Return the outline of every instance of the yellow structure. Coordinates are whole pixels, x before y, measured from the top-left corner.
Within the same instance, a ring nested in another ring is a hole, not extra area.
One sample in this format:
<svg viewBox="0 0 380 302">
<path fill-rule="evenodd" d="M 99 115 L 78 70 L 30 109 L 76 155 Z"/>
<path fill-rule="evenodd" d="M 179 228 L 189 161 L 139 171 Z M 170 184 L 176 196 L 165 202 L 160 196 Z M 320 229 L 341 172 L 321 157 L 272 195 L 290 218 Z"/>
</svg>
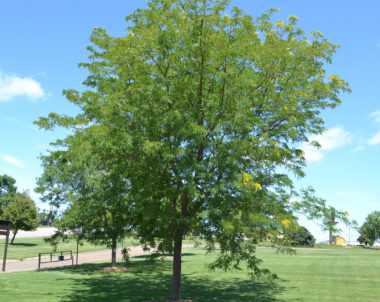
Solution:
<svg viewBox="0 0 380 302">
<path fill-rule="evenodd" d="M 337 237 L 335 241 L 335 244 L 338 245 L 344 245 L 346 244 L 346 240 L 342 237 Z"/>
</svg>

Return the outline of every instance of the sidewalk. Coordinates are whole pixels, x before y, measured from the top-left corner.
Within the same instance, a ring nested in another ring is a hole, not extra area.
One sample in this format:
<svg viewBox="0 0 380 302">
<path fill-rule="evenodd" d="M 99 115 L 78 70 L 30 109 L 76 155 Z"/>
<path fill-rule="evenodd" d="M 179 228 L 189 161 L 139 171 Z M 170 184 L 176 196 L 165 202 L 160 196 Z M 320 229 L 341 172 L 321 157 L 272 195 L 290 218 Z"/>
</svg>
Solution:
<svg viewBox="0 0 380 302">
<path fill-rule="evenodd" d="M 45 227 L 43 228 L 38 228 L 34 231 L 19 231 L 16 236 L 16 239 L 19 238 L 41 237 L 45 237 L 53 235 L 56 229 L 57 228 L 51 227 Z M 10 238 L 12 238 L 13 234 L 14 233 L 10 232 Z"/>
<path fill-rule="evenodd" d="M 11 260 L 7 261 L 6 266 L 6 272 L 0 272 L 1 273 L 6 273 L 24 271 L 37 270 L 38 266 L 38 257 L 24 260 Z M 89 252 L 79 253 L 78 260 L 78 264 L 98 262 L 104 261 L 107 262 L 111 262 L 111 249 L 106 249 L 108 250 L 104 250 Z M 129 256 L 131 257 L 145 255 L 147 255 L 151 252 L 147 251 L 143 251 L 142 246 L 136 246 L 132 247 L 129 247 Z M 45 263 L 41 264 L 41 269 L 71 265 L 71 260 L 69 261 L 62 261 L 49 263 Z M 121 251 L 120 247 L 117 251 L 117 259 L 122 259 Z M 194 246 L 191 244 L 184 244 L 182 248 L 188 248 Z M 42 257 L 43 261 L 48 261 L 50 257 Z M 76 254 L 73 254 L 74 262 L 74 266 L 76 262 Z"/>
</svg>

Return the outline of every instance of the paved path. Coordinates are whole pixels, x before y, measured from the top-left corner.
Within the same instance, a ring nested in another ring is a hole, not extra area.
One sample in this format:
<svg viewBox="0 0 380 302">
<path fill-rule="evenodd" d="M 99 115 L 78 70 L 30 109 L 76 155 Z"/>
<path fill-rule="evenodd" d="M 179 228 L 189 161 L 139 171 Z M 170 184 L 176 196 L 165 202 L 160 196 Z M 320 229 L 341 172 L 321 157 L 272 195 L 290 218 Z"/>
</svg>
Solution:
<svg viewBox="0 0 380 302">
<path fill-rule="evenodd" d="M 17 238 L 21 238 L 38 237 L 45 237 L 50 236 L 54 233 L 56 229 L 53 227 L 46 227 L 44 228 L 38 228 L 34 231 L 19 231 L 16 236 L 16 241 L 17 239 Z M 12 238 L 13 234 L 11 231 L 10 238 Z"/>
<path fill-rule="evenodd" d="M 108 250 L 104 250 L 89 252 L 79 253 L 78 264 L 98 262 L 102 261 L 111 262 L 111 249 L 106 249 Z M 34 270 L 38 269 L 38 258 L 36 258 L 21 260 L 11 260 L 7 261 L 6 268 L 6 272 L 12 272 Z M 138 256 L 143 255 L 147 255 L 150 253 L 143 250 L 141 246 L 135 246 L 133 247 L 129 247 L 129 253 L 130 257 Z M 71 265 L 71 260 L 69 261 L 60 261 L 49 263 L 41 264 L 41 269 L 45 268 L 60 267 L 64 266 Z M 117 251 L 117 259 L 122 259 L 121 251 L 120 247 Z M 191 244 L 184 244 L 182 248 L 188 248 L 194 246 Z M 42 257 L 42 261 L 49 261 L 49 256 L 45 257 Z M 73 254 L 75 264 L 76 254 Z M 57 259 L 57 255 L 53 259 Z"/>
</svg>

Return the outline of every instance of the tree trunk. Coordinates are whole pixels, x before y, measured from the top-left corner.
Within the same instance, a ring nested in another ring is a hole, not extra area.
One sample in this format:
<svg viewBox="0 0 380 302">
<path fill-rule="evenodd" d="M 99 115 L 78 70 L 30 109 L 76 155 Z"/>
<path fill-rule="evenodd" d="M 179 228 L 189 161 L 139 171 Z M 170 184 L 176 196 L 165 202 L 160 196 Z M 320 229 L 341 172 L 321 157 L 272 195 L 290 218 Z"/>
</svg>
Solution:
<svg viewBox="0 0 380 302">
<path fill-rule="evenodd" d="M 79 240 L 77 240 L 76 251 L 76 265 L 78 265 L 78 259 L 79 245 Z"/>
<path fill-rule="evenodd" d="M 332 245 L 333 243 L 333 235 L 332 230 L 329 230 L 329 245 Z"/>
<path fill-rule="evenodd" d="M 330 221 L 329 236 L 329 244 L 332 245 L 333 243 L 333 228 L 336 224 L 335 219 L 335 212 L 336 211 L 332 210 L 330 215 L 331 215 Z"/>
<path fill-rule="evenodd" d="M 13 245 L 16 235 L 18 231 L 19 230 L 15 230 L 13 234 L 12 240 L 11 240 L 10 244 Z"/>
<path fill-rule="evenodd" d="M 181 259 L 183 234 L 184 234 L 183 228 L 181 228 L 176 235 L 174 246 L 173 268 L 172 284 L 171 293 L 171 297 L 170 301 L 179 301 L 180 299 L 181 276 Z"/>
<path fill-rule="evenodd" d="M 117 240 L 116 238 L 112 238 L 112 255 L 111 266 L 114 267 L 116 266 L 116 252 L 117 244 Z"/>
</svg>

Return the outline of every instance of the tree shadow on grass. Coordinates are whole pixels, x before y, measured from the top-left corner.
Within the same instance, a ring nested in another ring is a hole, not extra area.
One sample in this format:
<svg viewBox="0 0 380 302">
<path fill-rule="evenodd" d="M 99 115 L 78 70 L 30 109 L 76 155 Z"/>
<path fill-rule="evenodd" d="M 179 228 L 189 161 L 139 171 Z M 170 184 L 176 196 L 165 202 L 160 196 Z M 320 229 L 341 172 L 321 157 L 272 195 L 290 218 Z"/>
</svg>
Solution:
<svg viewBox="0 0 380 302">
<path fill-rule="evenodd" d="M 37 246 L 37 244 L 33 243 L 12 243 L 14 244 L 9 244 L 9 247 L 16 246 L 23 246 L 28 247 Z"/>
<path fill-rule="evenodd" d="M 142 255 L 138 256 L 133 256 L 134 259 L 147 259 L 147 256 L 145 255 Z M 192 253 L 182 253 L 181 256 L 184 257 L 189 256 L 193 256 L 197 254 Z M 168 258 L 172 258 L 173 256 L 174 255 L 167 254 L 166 255 L 162 255 L 165 259 L 165 257 Z M 162 257 L 160 256 L 157 258 L 159 259 Z"/>
<path fill-rule="evenodd" d="M 61 301 L 66 302 L 98 302 L 102 301 L 129 302 L 138 302 L 150 300 L 162 300 L 168 298 L 170 291 L 172 265 L 170 261 L 159 261 L 155 263 L 149 263 L 143 260 L 133 261 L 132 271 L 126 272 L 106 272 L 98 270 L 110 263 L 92 264 L 88 264 L 72 267 L 59 268 L 55 269 L 63 272 L 75 275 L 82 275 L 83 278 L 76 278 L 75 285 L 69 294 L 64 297 Z M 191 299 L 198 302 L 228 301 L 245 302 L 275 302 L 281 301 L 274 297 L 284 289 L 279 284 L 270 284 L 250 281 L 236 278 L 220 280 L 214 280 L 206 275 L 183 274 L 182 279 L 182 283 L 181 294 L 184 299 Z"/>
</svg>

